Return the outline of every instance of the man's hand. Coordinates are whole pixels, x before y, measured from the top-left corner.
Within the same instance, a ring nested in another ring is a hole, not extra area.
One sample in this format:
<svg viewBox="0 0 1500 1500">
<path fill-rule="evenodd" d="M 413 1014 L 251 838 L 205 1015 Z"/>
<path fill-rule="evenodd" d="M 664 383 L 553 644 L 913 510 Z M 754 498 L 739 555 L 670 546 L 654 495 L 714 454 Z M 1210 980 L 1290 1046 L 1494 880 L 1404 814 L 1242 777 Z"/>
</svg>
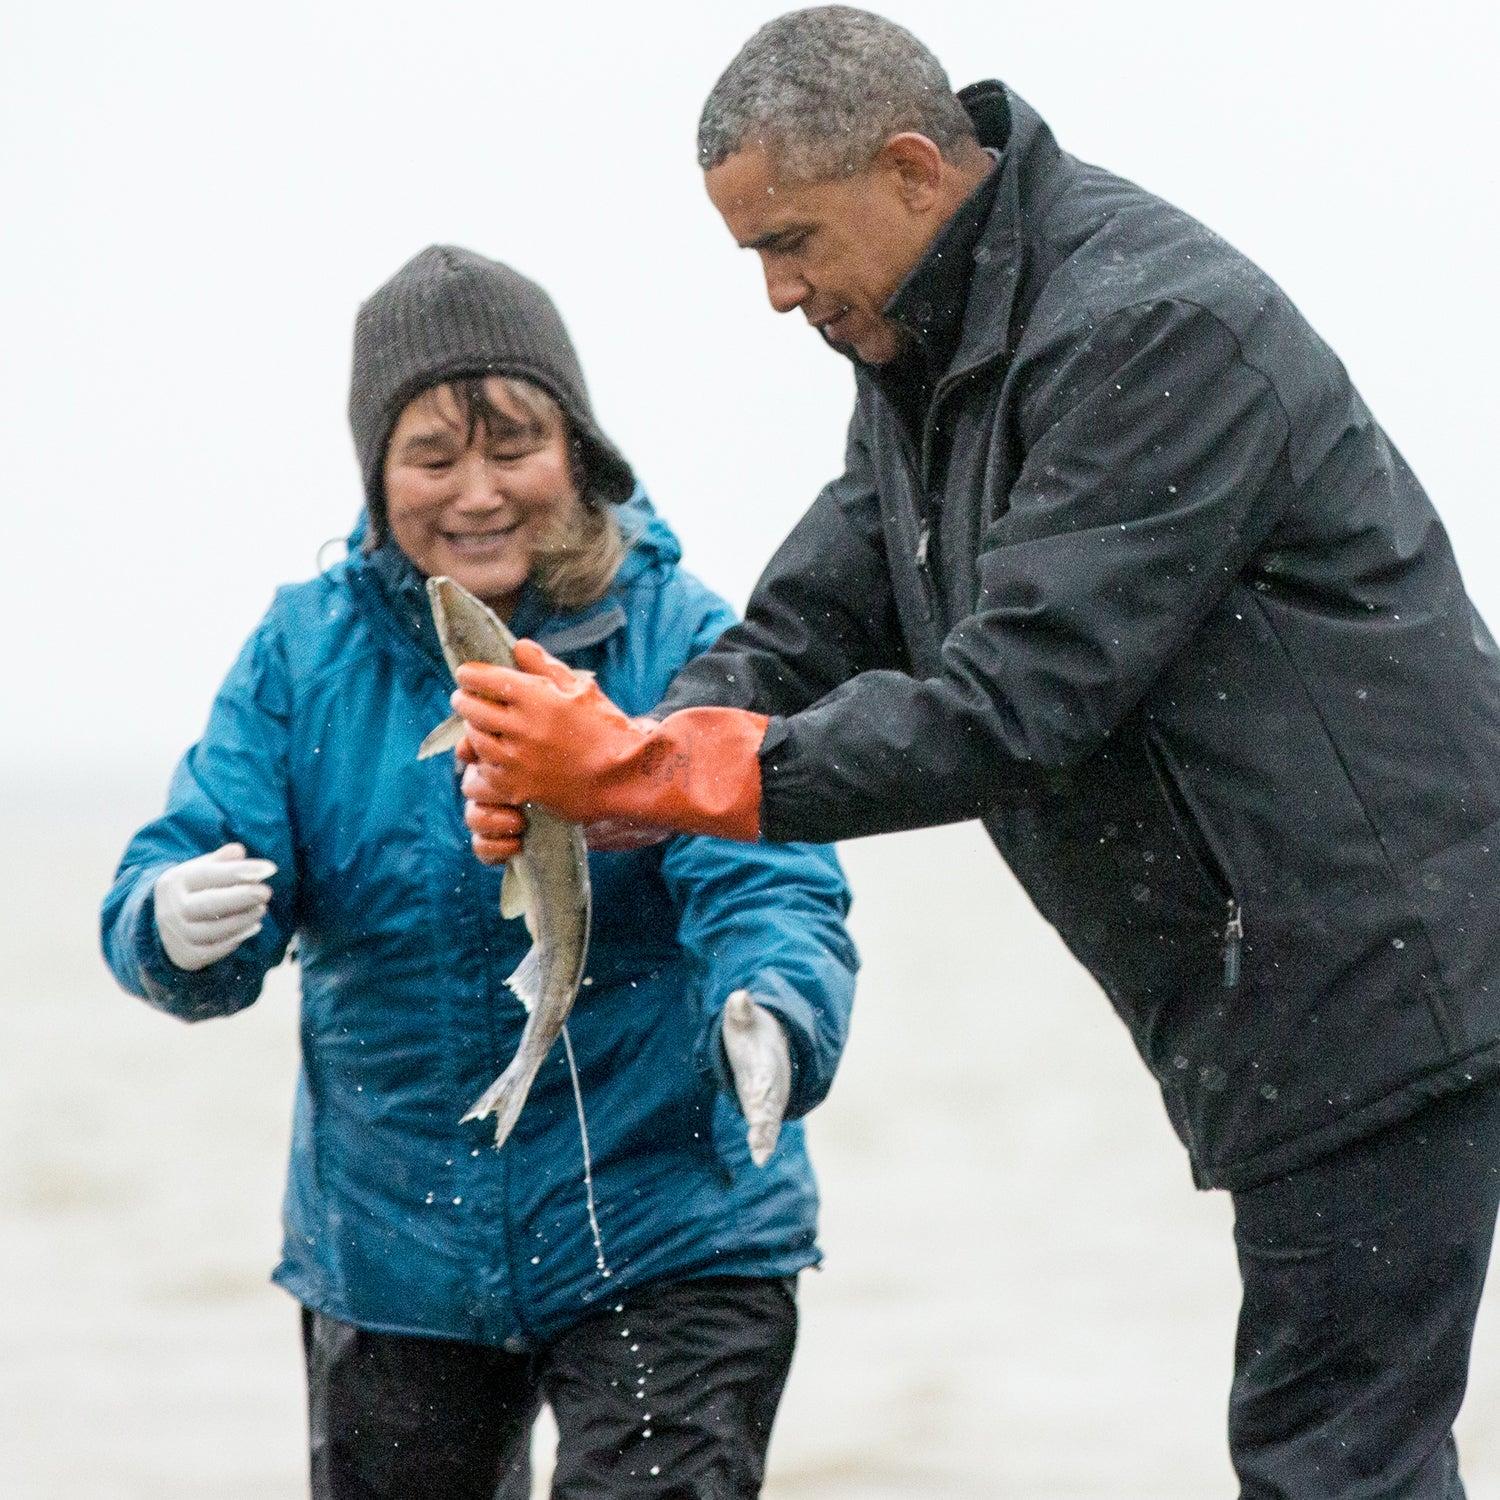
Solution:
<svg viewBox="0 0 1500 1500">
<path fill-rule="evenodd" d="M 725 1006 L 722 1035 L 724 1047 L 734 1077 L 740 1108 L 747 1122 L 747 1140 L 754 1165 L 764 1167 L 776 1145 L 790 1094 L 791 1067 L 788 1043 L 782 1025 L 770 1011 L 754 1002 L 748 991 L 740 990 L 731 993 Z"/>
<path fill-rule="evenodd" d="M 480 862 L 490 865 L 503 864 L 521 852 L 526 823 L 522 809 L 506 800 L 504 794 L 497 789 L 486 764 L 473 758 L 471 753 L 460 757 L 468 761 L 460 786 L 466 798 L 464 820 L 471 833 L 471 845 Z M 469 744 L 466 739 L 460 746 L 460 752 Z"/>
<path fill-rule="evenodd" d="M 211 853 L 172 866 L 158 878 L 153 891 L 156 927 L 165 953 L 176 968 L 196 972 L 228 954 L 259 931 L 272 891 L 264 882 L 276 873 L 276 865 L 265 859 L 247 859 L 244 844 L 230 843 Z"/>
<path fill-rule="evenodd" d="M 467 723 L 462 759 L 474 761 L 464 779 L 464 794 L 476 805 L 491 808 L 534 801 L 577 823 L 594 821 L 580 801 L 592 787 L 633 754 L 649 732 L 650 721 L 633 721 L 605 696 L 591 676 L 576 673 L 529 640 L 516 647 L 518 671 L 474 662 L 458 668 L 459 691 L 452 696 L 453 707 Z"/>
<path fill-rule="evenodd" d="M 759 836 L 760 771 L 758 753 L 768 722 L 764 716 L 732 708 L 685 709 L 660 722 L 628 716 L 605 696 L 590 675 L 576 673 L 531 641 L 521 640 L 514 650 L 519 671 L 474 662 L 460 666 L 453 707 L 466 721 L 467 753 L 486 768 L 484 778 L 466 778 L 465 792 L 476 806 L 517 806 L 536 801 L 568 820 L 586 825 L 610 820 L 751 841 Z M 471 824 L 487 840 L 492 834 Z"/>
<path fill-rule="evenodd" d="M 464 820 L 472 835 L 471 843 L 476 856 L 487 865 L 503 864 L 520 852 L 526 824 L 523 810 L 505 801 L 484 764 L 473 760 L 471 751 L 461 787 L 466 798 Z M 584 830 L 586 845 L 591 852 L 628 852 L 661 843 L 672 836 L 672 830 L 622 819 L 607 819 L 587 825 Z"/>
</svg>

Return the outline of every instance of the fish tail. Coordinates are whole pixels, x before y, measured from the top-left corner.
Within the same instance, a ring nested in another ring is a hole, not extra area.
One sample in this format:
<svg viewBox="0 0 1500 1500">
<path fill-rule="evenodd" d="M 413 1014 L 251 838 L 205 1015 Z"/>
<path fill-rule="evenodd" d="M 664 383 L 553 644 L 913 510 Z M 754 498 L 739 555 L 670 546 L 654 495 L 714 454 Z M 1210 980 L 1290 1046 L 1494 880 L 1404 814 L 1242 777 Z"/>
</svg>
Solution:
<svg viewBox="0 0 1500 1500">
<path fill-rule="evenodd" d="M 461 1123 L 482 1119 L 491 1114 L 496 1115 L 495 1142 L 496 1149 L 503 1145 L 514 1127 L 527 1098 L 535 1069 L 519 1067 L 513 1061 L 461 1118 Z"/>
</svg>

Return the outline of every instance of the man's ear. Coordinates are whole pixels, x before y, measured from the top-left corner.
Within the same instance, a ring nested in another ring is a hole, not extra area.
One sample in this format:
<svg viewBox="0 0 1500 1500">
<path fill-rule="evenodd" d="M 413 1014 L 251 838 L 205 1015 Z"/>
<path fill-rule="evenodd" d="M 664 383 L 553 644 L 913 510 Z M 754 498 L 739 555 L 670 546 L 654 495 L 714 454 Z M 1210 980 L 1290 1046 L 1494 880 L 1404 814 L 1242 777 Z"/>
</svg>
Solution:
<svg viewBox="0 0 1500 1500">
<path fill-rule="evenodd" d="M 945 163 L 940 150 L 933 141 L 918 132 L 902 132 L 890 137 L 880 149 L 872 163 L 872 167 L 890 174 L 908 210 L 918 213 L 928 212 L 937 202 L 942 190 Z"/>
</svg>

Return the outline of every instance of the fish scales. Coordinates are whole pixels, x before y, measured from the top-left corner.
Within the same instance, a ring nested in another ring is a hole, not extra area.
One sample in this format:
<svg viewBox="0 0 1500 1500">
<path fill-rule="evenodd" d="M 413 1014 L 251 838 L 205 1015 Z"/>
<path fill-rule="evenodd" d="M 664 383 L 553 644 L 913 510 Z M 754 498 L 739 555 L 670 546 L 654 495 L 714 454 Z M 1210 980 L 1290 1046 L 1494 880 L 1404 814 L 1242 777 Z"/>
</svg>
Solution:
<svg viewBox="0 0 1500 1500">
<path fill-rule="evenodd" d="M 520 1043 L 512 1061 L 462 1118 L 466 1121 L 495 1115 L 495 1147 L 503 1145 L 518 1118 L 540 1066 L 562 1032 L 582 980 L 589 942 L 591 899 L 587 852 L 581 828 L 537 804 L 528 803 L 520 853 L 506 864 L 499 905 L 505 918 L 524 917 L 533 946 L 506 983 L 529 1012 Z M 490 609 L 449 577 L 429 578 L 427 589 L 438 637 L 451 670 L 468 661 L 514 668 L 514 636 Z M 425 739 L 418 755 L 423 758 L 453 749 L 464 735 L 463 721 L 455 717 L 444 722 Z"/>
</svg>

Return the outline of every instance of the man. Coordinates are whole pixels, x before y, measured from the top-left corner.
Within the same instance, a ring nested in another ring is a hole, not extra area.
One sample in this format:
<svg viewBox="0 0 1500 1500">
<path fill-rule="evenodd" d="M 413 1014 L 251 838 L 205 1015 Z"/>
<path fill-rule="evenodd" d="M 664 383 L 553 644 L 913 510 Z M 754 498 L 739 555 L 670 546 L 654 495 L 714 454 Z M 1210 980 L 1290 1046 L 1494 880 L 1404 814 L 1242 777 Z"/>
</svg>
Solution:
<svg viewBox="0 0 1500 1500">
<path fill-rule="evenodd" d="M 1325 347 L 1266 275 L 1178 209 L 1065 154 L 1026 103 L 998 82 L 951 93 L 939 63 L 900 27 L 835 6 L 782 16 L 751 39 L 710 93 L 698 135 L 708 194 L 738 242 L 760 256 L 773 307 L 801 312 L 857 370 L 845 473 L 824 490 L 765 571 L 742 624 L 678 677 L 654 720 L 631 720 L 533 645 L 521 649 L 522 673 L 466 667 L 457 703 L 471 725 L 470 822 L 481 857 L 506 857 L 527 798 L 584 821 L 612 819 L 749 838 L 831 840 L 979 816 L 1040 909 L 1107 991 L 1157 1079 L 1200 1186 L 1232 1191 L 1244 1290 L 1229 1435 L 1244 1497 L 1462 1497 L 1453 1433 L 1500 1194 L 1500 660 L 1469 601 L 1433 507 Z"/>
</svg>

